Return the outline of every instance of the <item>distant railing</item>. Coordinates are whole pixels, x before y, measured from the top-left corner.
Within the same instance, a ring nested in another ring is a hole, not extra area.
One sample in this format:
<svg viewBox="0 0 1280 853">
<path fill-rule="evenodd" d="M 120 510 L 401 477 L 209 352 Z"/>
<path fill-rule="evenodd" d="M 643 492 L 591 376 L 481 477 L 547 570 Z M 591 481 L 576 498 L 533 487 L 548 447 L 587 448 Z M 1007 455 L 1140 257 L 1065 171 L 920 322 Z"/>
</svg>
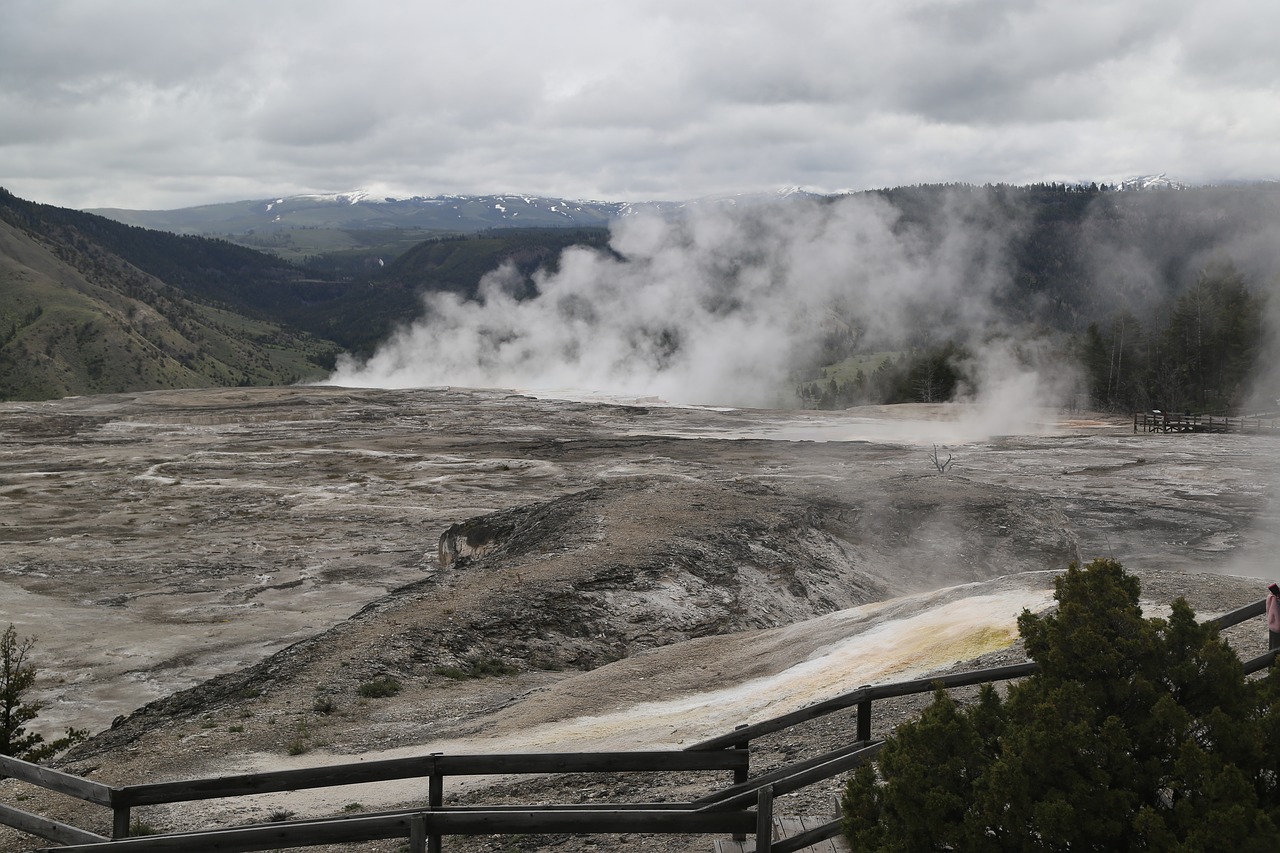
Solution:
<svg viewBox="0 0 1280 853">
<path fill-rule="evenodd" d="M 1280 434 L 1280 421 L 1274 415 L 1237 417 L 1206 415 L 1152 410 L 1134 413 L 1133 433 L 1225 433 Z"/>
<path fill-rule="evenodd" d="M 444 835 L 539 833 L 725 833 L 740 838 L 755 830 L 758 853 L 790 853 L 840 833 L 839 819 L 777 843 L 771 839 L 773 799 L 846 772 L 876 756 L 884 742 L 871 739 L 872 705 L 877 700 L 1026 677 L 1040 671 L 1038 663 L 1029 662 L 880 685 L 867 685 L 832 698 L 675 751 L 469 755 L 434 755 L 292 770 L 114 787 L 1 755 L 0 774 L 113 810 L 111 838 L 0 804 L 0 823 L 66 846 L 63 851 L 109 850 L 115 853 L 185 853 L 198 850 L 245 851 L 406 838 L 413 853 L 440 851 Z M 426 808 L 129 838 L 131 809 L 142 806 L 415 778 L 428 780 Z M 444 780 L 447 776 L 623 772 L 721 771 L 733 771 L 734 784 L 687 803 L 636 803 L 585 805 L 444 806 Z M 749 779 L 750 740 L 856 705 L 856 741 L 844 747 Z M 1263 614 L 1266 607 L 1261 599 L 1204 622 L 1222 630 Z M 1274 650 L 1243 663 L 1245 673 L 1261 671 L 1277 660 Z"/>
</svg>

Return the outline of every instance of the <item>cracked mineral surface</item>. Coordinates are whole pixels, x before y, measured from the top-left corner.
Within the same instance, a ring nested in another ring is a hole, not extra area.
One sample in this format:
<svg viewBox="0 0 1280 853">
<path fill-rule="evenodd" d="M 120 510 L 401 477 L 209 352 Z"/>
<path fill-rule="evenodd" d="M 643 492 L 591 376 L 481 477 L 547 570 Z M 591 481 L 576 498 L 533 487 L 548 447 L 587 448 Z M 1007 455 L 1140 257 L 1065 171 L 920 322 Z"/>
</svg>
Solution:
<svg viewBox="0 0 1280 853">
<path fill-rule="evenodd" d="M 544 400 L 506 392 L 451 389 L 396 391 L 298 387 L 157 392 L 0 405 L 0 621 L 36 638 L 40 731 L 54 735 L 70 724 L 99 734 L 63 761 L 68 769 L 118 784 L 432 752 L 674 748 L 859 686 L 1020 657 L 1013 620 L 1021 609 L 1048 606 L 1053 572 L 1073 561 L 1111 555 L 1139 574 L 1152 612 L 1182 594 L 1205 616 L 1259 599 L 1276 553 L 1276 438 L 1236 435 L 1134 436 L 1129 420 L 1043 415 L 1019 435 L 986 436 L 963 406 L 878 407 L 837 412 L 727 410 Z M 161 827 L 240 823 L 285 810 L 302 815 L 407 803 L 402 786 L 153 808 L 144 818 Z M 696 797 L 712 785 L 706 778 L 650 790 L 644 779 L 606 782 L 458 782 L 451 797 L 571 801 Z M 819 720 L 752 746 L 762 768 L 851 739 L 848 717 Z M 36 797 L 32 803 L 92 829 L 110 817 Z M 635 837 L 628 849 L 707 850 L 709 843 Z M 886 703 L 877 731 L 919 707 L 925 697 Z M 360 687 L 383 677 L 402 684 L 397 697 L 363 698 Z M 1260 649 L 1266 632 L 1243 626 L 1230 635 L 1243 653 Z M 800 805 L 828 811 L 835 787 Z M 505 849 L 476 839 L 449 849 Z M 31 847 L 0 832 L 0 850 Z"/>
</svg>

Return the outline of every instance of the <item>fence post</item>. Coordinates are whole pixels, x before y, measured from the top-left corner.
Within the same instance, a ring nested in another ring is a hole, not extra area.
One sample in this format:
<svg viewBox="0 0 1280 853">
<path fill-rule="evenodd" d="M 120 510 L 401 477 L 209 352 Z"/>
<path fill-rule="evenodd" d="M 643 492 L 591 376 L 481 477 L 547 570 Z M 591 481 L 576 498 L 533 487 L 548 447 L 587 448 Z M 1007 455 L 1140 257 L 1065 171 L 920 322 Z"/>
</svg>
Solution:
<svg viewBox="0 0 1280 853">
<path fill-rule="evenodd" d="M 443 753 L 432 753 L 433 760 L 429 780 L 429 789 L 428 808 L 433 811 L 441 808 L 443 801 L 443 775 L 435 758 Z M 442 847 L 442 836 L 437 833 L 432 833 L 427 839 L 427 853 L 441 853 Z"/>
<path fill-rule="evenodd" d="M 760 789 L 758 793 L 756 844 L 755 849 L 756 853 L 767 853 L 771 850 L 773 831 L 773 785 L 768 785 Z"/>
<path fill-rule="evenodd" d="M 734 773 L 734 785 L 738 785 L 746 782 L 748 778 L 748 768 L 735 768 Z M 740 750 L 749 750 L 749 741 L 735 744 L 734 748 Z M 746 833 L 736 833 L 732 836 L 734 841 L 745 841 L 746 837 Z M 747 728 L 747 724 L 740 724 L 735 727 L 735 731 Z"/>
<path fill-rule="evenodd" d="M 868 698 L 858 702 L 857 719 L 857 728 L 856 739 L 859 741 L 870 741 L 871 737 L 871 716 L 872 700 Z"/>
<path fill-rule="evenodd" d="M 410 853 L 424 853 L 427 844 L 426 839 L 426 832 L 425 819 L 422 814 L 415 814 L 410 819 L 410 825 L 409 848 Z"/>
<path fill-rule="evenodd" d="M 112 839 L 120 839 L 129 837 L 131 819 L 130 808 L 127 804 L 123 806 L 113 806 Z"/>
</svg>

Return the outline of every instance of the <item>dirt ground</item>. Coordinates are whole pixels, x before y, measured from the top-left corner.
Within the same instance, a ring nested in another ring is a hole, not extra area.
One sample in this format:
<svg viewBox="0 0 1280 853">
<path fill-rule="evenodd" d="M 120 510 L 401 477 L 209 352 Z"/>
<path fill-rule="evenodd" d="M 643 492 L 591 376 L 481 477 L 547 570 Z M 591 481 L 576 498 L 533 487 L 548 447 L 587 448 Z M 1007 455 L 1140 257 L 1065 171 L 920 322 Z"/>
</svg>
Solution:
<svg viewBox="0 0 1280 853">
<path fill-rule="evenodd" d="M 37 638 L 42 730 L 52 735 L 69 724 L 101 732 L 66 765 L 107 782 L 126 783 L 438 751 L 671 748 L 867 683 L 945 670 L 965 662 L 1019 660 L 1012 623 L 1020 609 L 1047 606 L 1052 574 L 1072 560 L 1112 555 L 1141 574 L 1153 608 L 1181 593 L 1207 615 L 1260 598 L 1277 546 L 1275 439 L 1249 436 L 1134 436 L 1128 420 L 1040 415 L 1022 435 L 992 437 L 962 407 L 881 407 L 836 413 L 717 410 L 539 400 L 509 393 L 445 389 L 410 391 L 291 388 L 158 392 L 0 406 L 0 621 Z M 273 812 L 328 813 L 357 802 L 363 809 L 406 802 L 403 790 L 383 788 L 150 810 L 144 819 L 161 827 L 260 820 Z M 454 798 L 641 799 L 646 779 L 576 783 L 485 780 L 450 788 Z M 848 738 L 847 721 L 826 719 L 753 746 L 753 764 L 779 763 Z M 404 687 L 394 699 L 361 698 L 358 687 L 380 677 L 395 677 Z M 628 849 L 710 849 L 707 841 L 634 838 Z M 647 793 L 672 799 L 708 790 L 705 777 Z M 591 850 L 597 841 L 555 838 L 518 849 Z M 877 719 L 884 728 L 919 705 L 903 699 Z M 834 787 L 794 806 L 829 812 Z M 90 828 L 105 817 L 50 803 Z M 1263 641 L 1243 627 L 1234 641 L 1245 651 Z M 477 839 L 455 849 L 503 849 L 503 841 Z M 32 846 L 0 833 L 0 850 Z"/>
</svg>

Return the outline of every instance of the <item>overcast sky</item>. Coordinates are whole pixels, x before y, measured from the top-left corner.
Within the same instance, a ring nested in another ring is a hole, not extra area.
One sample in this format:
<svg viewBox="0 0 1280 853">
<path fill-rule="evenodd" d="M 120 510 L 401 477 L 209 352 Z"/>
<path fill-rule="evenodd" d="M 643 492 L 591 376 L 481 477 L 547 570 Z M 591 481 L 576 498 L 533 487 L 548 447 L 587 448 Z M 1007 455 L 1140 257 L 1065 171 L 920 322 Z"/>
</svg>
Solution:
<svg viewBox="0 0 1280 853">
<path fill-rule="evenodd" d="M 1280 177 L 1280 5 L 1269 0 L 732 0 L 536 0 L 471 0 L 467 2 L 164 0 L 0 0 L 0 185 L 31 200 L 72 207 L 166 208 L 311 191 L 369 190 L 420 194 L 510 192 L 611 200 L 673 199 L 801 185 L 825 191 L 930 182 L 1110 181 L 1159 171 L 1189 182 Z"/>
</svg>

